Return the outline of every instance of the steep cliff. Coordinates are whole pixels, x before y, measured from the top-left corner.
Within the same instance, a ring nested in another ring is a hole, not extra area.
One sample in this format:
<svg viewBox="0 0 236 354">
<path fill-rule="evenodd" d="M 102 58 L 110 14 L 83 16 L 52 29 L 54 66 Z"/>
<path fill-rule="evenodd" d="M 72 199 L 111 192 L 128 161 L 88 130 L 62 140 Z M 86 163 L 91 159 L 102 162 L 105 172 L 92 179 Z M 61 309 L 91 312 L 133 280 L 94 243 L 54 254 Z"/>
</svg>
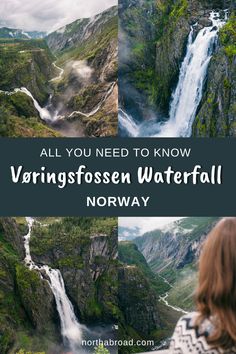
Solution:
<svg viewBox="0 0 236 354">
<path fill-rule="evenodd" d="M 73 218 L 38 218 L 41 223 L 34 227 L 32 245 L 34 260 L 42 264 L 46 263 L 61 270 L 64 280 L 67 294 L 70 298 L 80 321 L 89 324 L 103 327 L 116 323 L 118 310 L 117 299 L 117 232 L 115 219 Z M 25 266 L 24 260 L 25 254 L 23 246 L 24 240 L 23 236 L 27 233 L 27 226 L 23 218 L 0 218 L 0 282 L 1 286 L 0 295 L 0 350 L 1 354 L 15 353 L 19 351 L 34 352 L 57 353 L 63 351 L 59 317 L 53 293 L 48 282 L 49 279 L 44 270 L 31 270 Z"/>
<path fill-rule="evenodd" d="M 125 265 L 119 268 L 119 286 L 118 297 L 119 307 L 123 315 L 120 320 L 119 327 L 120 325 L 120 338 L 124 340 L 144 338 L 152 338 L 152 332 L 161 328 L 160 320 L 157 309 L 157 297 L 146 278 L 137 266 L 133 265 Z M 120 347 L 120 353 L 128 353 L 135 348 L 124 348 Z M 136 347 L 136 352 L 141 352 L 145 349 L 152 349 L 144 346 L 142 347 Z"/>
<path fill-rule="evenodd" d="M 16 88 L 26 87 L 41 105 L 45 105 L 48 99 L 51 89 L 47 80 L 54 75 L 54 70 L 52 63 L 54 58 L 45 41 L 40 39 L 36 40 L 30 39 L 25 40 L 15 39 L 5 39 L 1 38 L 2 34 L 0 30 L 0 54 L 1 58 L 0 63 L 0 104 L 1 108 L 0 121 L 0 135 L 9 137 L 20 136 L 28 136 L 32 137 L 43 136 L 60 136 L 56 132 L 49 128 L 40 118 L 31 98 L 20 92 L 13 95 L 7 95 L 4 91 L 12 92 Z"/>
<path fill-rule="evenodd" d="M 119 38 L 119 101 L 121 107 L 125 107 L 126 110 L 136 117 L 138 121 L 149 117 L 151 113 L 152 109 L 158 109 L 152 98 L 153 88 L 155 80 L 155 60 L 156 56 L 155 49 L 155 44 L 157 33 L 156 27 L 158 15 L 158 11 L 155 0 L 144 1 L 142 0 L 131 0 L 133 1 L 121 0 L 119 10 L 119 19 L 120 23 Z"/>
</svg>

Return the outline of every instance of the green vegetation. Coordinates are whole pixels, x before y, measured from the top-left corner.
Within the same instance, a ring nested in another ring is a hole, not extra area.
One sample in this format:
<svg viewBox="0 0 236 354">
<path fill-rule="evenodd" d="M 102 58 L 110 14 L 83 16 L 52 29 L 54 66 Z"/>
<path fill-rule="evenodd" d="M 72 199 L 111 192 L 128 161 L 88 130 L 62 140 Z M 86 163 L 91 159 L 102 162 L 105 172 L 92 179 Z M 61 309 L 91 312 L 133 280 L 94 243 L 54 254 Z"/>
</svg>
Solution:
<svg viewBox="0 0 236 354">
<path fill-rule="evenodd" d="M 164 282 L 159 276 L 154 273 L 153 272 L 142 254 L 138 249 L 135 243 L 128 241 L 122 241 L 124 242 L 119 242 L 119 260 L 123 263 L 129 265 L 134 265 L 138 267 L 143 273 L 148 280 L 149 280 L 153 288 L 155 289 L 156 293 L 160 295 L 165 293 L 165 292 L 169 290 L 169 285 Z"/>
<path fill-rule="evenodd" d="M 24 265 L 22 259 L 23 258 L 18 244 L 18 240 L 25 232 L 21 234 L 22 228 L 22 224 L 18 225 L 14 219 L 6 218 L 0 219 L 0 281 L 1 285 L 0 294 L 0 350 L 1 354 L 14 353 L 18 352 L 20 348 L 27 348 L 27 353 L 32 350 L 37 352 L 46 351 L 51 341 L 55 341 L 55 334 L 49 323 L 45 326 L 45 321 L 43 326 L 47 332 L 42 334 L 41 330 L 38 326 L 38 321 L 32 321 L 33 315 L 36 320 L 36 311 L 47 321 L 42 304 L 42 300 L 39 301 L 38 293 L 42 290 L 39 277 L 35 272 L 30 272 Z M 43 301 L 45 302 L 46 293 L 44 293 Z"/>
<path fill-rule="evenodd" d="M 95 347 L 95 351 L 94 354 L 109 354 L 110 353 L 102 344 L 100 345 L 96 348 Z"/>
<path fill-rule="evenodd" d="M 89 322 L 104 321 L 112 324 L 116 318 L 119 311 L 117 304 L 117 291 L 118 283 L 117 276 L 116 243 L 116 234 L 117 218 L 90 218 L 68 217 L 54 219 L 53 223 L 47 219 L 41 218 L 37 219 L 43 224 L 35 223 L 33 228 L 30 246 L 32 255 L 36 262 L 60 269 L 63 275 L 66 287 L 69 289 L 68 293 L 74 302 L 76 309 L 78 309 L 80 319 Z"/>
<path fill-rule="evenodd" d="M 17 116 L 17 113 L 14 113 L 16 107 L 10 107 L 8 103 L 8 99 L 6 99 L 0 108 L 0 136 L 5 137 L 17 137 L 21 136 L 28 137 L 59 137 L 61 134 L 55 131 L 42 122 L 41 122 L 39 118 L 34 117 L 34 116 L 26 118 L 27 117 L 21 117 Z M 20 100 L 21 104 L 22 105 L 26 104 L 27 100 L 25 94 L 23 99 L 23 95 Z M 28 101 L 29 105 L 26 111 L 29 111 L 32 103 Z M 2 101 L 3 102 L 1 94 L 0 95 L 0 105 Z"/>
<path fill-rule="evenodd" d="M 95 57 L 99 57 L 102 52 L 105 48 L 109 47 L 110 43 L 114 40 L 117 41 L 118 31 L 118 21 L 117 17 L 113 17 L 108 21 L 103 26 L 99 32 L 92 36 L 86 41 L 78 45 L 74 48 L 66 49 L 62 51 L 55 53 L 60 56 L 57 62 L 59 66 L 64 64 L 68 61 L 73 60 L 88 60 L 88 62 L 92 61 Z M 74 32 L 73 28 L 71 31 Z"/>
<path fill-rule="evenodd" d="M 114 230 L 118 221 L 114 218 L 66 218 L 38 218 L 39 224 L 35 223 L 33 231 L 33 244 L 42 239 L 46 244 L 45 252 L 42 256 L 51 258 L 51 264 L 55 264 L 62 272 L 68 294 L 72 300 L 74 306 L 80 317 L 80 321 L 96 323 L 113 323 L 119 310 L 117 304 L 117 262 L 115 258 L 116 252 L 116 234 Z M 28 269 L 24 263 L 23 236 L 27 232 L 24 218 L 1 218 L 0 223 L 0 281 L 1 285 L 0 294 L 0 354 L 15 353 L 48 353 L 49 349 L 60 343 L 61 339 L 58 330 L 58 318 L 56 313 L 54 297 L 47 281 L 42 279 L 38 271 Z M 60 241 L 56 242 L 58 237 Z"/>
<path fill-rule="evenodd" d="M 220 34 L 220 39 L 221 43 L 224 47 L 224 50 L 229 59 L 232 60 L 235 55 L 236 57 L 236 17 L 235 13 L 233 13 L 230 18 L 229 20 L 223 28 L 221 29 Z"/>
<path fill-rule="evenodd" d="M 47 354 L 44 352 L 39 352 L 25 351 L 24 349 L 20 349 L 16 354 Z"/>
<path fill-rule="evenodd" d="M 38 256 L 43 255 L 57 247 L 61 247 L 66 254 L 72 254 L 78 244 L 82 249 L 87 247 L 91 243 L 90 236 L 93 235 L 97 235 L 102 234 L 109 235 L 117 223 L 116 218 L 92 218 L 66 217 L 55 223 L 50 224 L 47 226 L 42 227 L 38 224 L 35 224 L 31 240 L 31 252 Z M 74 261 L 78 260 L 78 266 L 80 268 L 81 258 L 71 259 L 67 258 L 60 260 L 57 263 L 50 265 L 55 267 L 60 266 L 60 261 L 72 264 L 74 265 Z"/>
<path fill-rule="evenodd" d="M 17 87 L 25 86 L 29 88 L 34 96 L 38 99 L 39 102 L 44 103 L 48 97 L 47 88 L 48 78 L 50 77 L 51 65 L 54 59 L 45 41 L 43 40 L 32 40 L 0 39 L 0 83 L 1 81 L 0 89 L 3 90 L 9 91 Z M 33 76 L 35 80 L 32 80 Z"/>
</svg>

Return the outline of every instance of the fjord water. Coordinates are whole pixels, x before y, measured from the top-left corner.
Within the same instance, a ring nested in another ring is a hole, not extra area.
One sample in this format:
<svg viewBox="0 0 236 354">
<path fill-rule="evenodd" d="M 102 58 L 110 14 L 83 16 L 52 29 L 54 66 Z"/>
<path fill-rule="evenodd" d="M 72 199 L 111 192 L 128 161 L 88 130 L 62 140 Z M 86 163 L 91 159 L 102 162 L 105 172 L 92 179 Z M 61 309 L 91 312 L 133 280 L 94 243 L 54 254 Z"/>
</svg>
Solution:
<svg viewBox="0 0 236 354">
<path fill-rule="evenodd" d="M 36 265 L 32 259 L 30 252 L 30 240 L 34 218 L 26 218 L 28 225 L 29 229 L 28 233 L 24 238 L 24 245 L 26 254 L 25 259 L 25 263 L 29 269 L 40 271 L 38 272 L 45 271 L 50 280 L 49 284 L 55 298 L 58 313 L 60 318 L 61 326 L 61 333 L 65 347 L 69 347 L 73 354 L 79 354 L 83 352 L 81 349 L 80 345 L 83 333 L 83 329 L 87 330 L 85 326 L 80 325 L 77 319 L 72 305 L 66 293 L 64 282 L 60 271 L 56 269 L 51 269 L 48 265 L 40 266 Z"/>
<path fill-rule="evenodd" d="M 189 34 L 186 54 L 181 66 L 178 83 L 176 88 L 172 95 L 169 113 L 169 117 L 167 121 L 160 123 L 153 120 L 140 124 L 134 121 L 133 117 L 122 111 L 119 118 L 120 129 L 126 132 L 126 135 L 131 136 L 173 137 L 191 137 L 192 125 L 196 115 L 197 110 L 202 98 L 204 84 L 209 64 L 213 54 L 218 37 L 219 29 L 226 23 L 227 17 L 227 11 L 225 11 L 225 19 L 221 19 L 218 12 L 212 11 L 210 14 L 211 26 L 205 27 L 199 31 L 194 40 L 194 26 L 192 26 Z"/>
</svg>

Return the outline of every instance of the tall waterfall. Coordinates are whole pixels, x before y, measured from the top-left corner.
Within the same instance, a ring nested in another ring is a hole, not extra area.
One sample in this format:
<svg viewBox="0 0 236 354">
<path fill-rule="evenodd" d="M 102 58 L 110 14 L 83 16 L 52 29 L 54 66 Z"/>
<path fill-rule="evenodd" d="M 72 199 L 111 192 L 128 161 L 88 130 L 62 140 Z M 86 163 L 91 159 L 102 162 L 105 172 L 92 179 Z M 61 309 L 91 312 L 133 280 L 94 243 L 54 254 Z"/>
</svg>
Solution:
<svg viewBox="0 0 236 354">
<path fill-rule="evenodd" d="M 221 20 L 219 12 L 211 11 L 210 18 L 213 24 L 200 30 L 194 40 L 194 26 L 192 26 L 189 34 L 186 55 L 182 63 L 178 82 L 177 86 L 172 96 L 169 113 L 169 119 L 165 122 L 159 123 L 153 120 L 149 122 L 138 124 L 133 117 L 122 111 L 119 117 L 119 123 L 121 130 L 125 131 L 130 136 L 174 137 L 191 137 L 192 125 L 195 118 L 198 107 L 202 98 L 204 84 L 207 73 L 208 67 L 214 51 L 214 47 L 217 41 L 219 30 L 226 23 L 227 17 L 227 11 L 225 11 L 225 18 Z"/>
<path fill-rule="evenodd" d="M 80 343 L 81 343 L 83 326 L 79 324 L 75 315 L 73 307 L 66 293 L 64 282 L 60 271 L 56 269 L 52 269 L 46 265 L 44 266 L 40 266 L 36 265 L 32 259 L 30 252 L 30 240 L 34 219 L 30 218 L 26 218 L 29 227 L 28 234 L 24 238 L 24 245 L 26 254 L 25 259 L 25 263 L 29 269 L 33 269 L 41 272 L 43 270 L 45 271 L 50 280 L 49 284 L 55 298 L 57 309 L 60 318 L 61 326 L 61 332 L 65 346 L 69 346 L 73 354 L 81 354 Z"/>
<path fill-rule="evenodd" d="M 192 125 L 200 102 L 202 98 L 203 87 L 209 63 L 211 59 L 218 35 L 219 29 L 225 24 L 225 20 L 220 19 L 219 13 L 212 11 L 210 15 L 210 19 L 212 22 L 212 26 L 203 28 L 198 34 L 195 40 L 193 40 L 193 26 L 191 29 L 188 40 L 187 52 L 181 67 L 179 79 L 176 89 L 172 96 L 172 100 L 169 115 L 169 119 L 167 122 L 160 126 L 160 133 L 154 136 L 163 137 L 190 137 L 191 135 Z"/>
</svg>

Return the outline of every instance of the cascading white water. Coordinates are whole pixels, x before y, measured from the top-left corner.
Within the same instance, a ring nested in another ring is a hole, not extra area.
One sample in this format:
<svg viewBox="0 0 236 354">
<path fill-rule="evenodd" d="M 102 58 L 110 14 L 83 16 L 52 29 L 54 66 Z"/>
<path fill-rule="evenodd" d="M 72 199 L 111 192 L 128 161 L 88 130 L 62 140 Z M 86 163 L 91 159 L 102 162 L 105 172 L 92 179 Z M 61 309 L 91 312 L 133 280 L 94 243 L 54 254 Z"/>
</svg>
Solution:
<svg viewBox="0 0 236 354">
<path fill-rule="evenodd" d="M 129 136 L 133 137 L 137 137 L 139 134 L 139 128 L 138 124 L 134 121 L 132 117 L 125 112 L 120 108 L 119 111 L 119 123 L 120 129 L 126 131 Z"/>
<path fill-rule="evenodd" d="M 189 36 L 186 56 L 182 64 L 178 83 L 175 91 L 172 96 L 172 100 L 170 108 L 169 119 L 168 121 L 160 126 L 160 133 L 156 134 L 157 137 L 187 137 L 191 136 L 192 123 L 193 123 L 198 107 L 202 97 L 204 83 L 209 63 L 213 53 L 214 45 L 217 39 L 219 29 L 225 24 L 225 20 L 220 19 L 220 13 L 212 11 L 210 15 L 210 19 L 212 22 L 212 26 L 203 28 L 198 34 L 195 40 L 193 40 L 193 35 L 194 31 L 192 26 Z"/>
<path fill-rule="evenodd" d="M 139 124 L 135 122 L 132 116 L 120 109 L 119 122 L 121 129 L 128 133 L 126 135 L 135 136 L 166 137 L 190 137 L 193 123 L 199 105 L 202 98 L 204 84 L 209 64 L 212 57 L 215 45 L 218 37 L 219 29 L 223 27 L 227 20 L 227 10 L 225 10 L 225 19 L 220 18 L 220 13 L 213 11 L 209 14 L 212 25 L 199 31 L 194 41 L 194 25 L 191 29 L 188 39 L 187 50 L 186 55 L 181 66 L 179 78 L 177 86 L 172 96 L 168 120 L 163 123 L 158 123 L 153 121 Z"/>
<path fill-rule="evenodd" d="M 0 90 L 0 93 L 4 93 L 6 95 L 13 95 L 19 92 L 26 94 L 26 95 L 32 99 L 35 108 L 38 112 L 41 119 L 46 122 L 50 122 L 52 123 L 57 121 L 57 120 L 66 118 L 67 117 L 63 115 L 59 115 L 59 114 L 58 110 L 49 110 L 48 108 L 52 107 L 52 95 L 50 95 L 50 97 L 48 105 L 44 107 L 41 107 L 39 103 L 37 101 L 26 87 L 22 87 L 20 88 L 16 88 L 12 91 L 6 91 Z M 111 94 L 116 84 L 116 82 L 112 82 L 109 87 L 107 91 L 95 108 L 90 112 L 86 113 L 79 111 L 74 111 L 68 115 L 68 118 L 72 118 L 74 115 L 78 114 L 84 116 L 88 118 L 96 114 L 100 109 L 107 99 Z M 53 66 L 56 68 L 60 71 L 59 75 L 54 78 L 49 81 L 51 82 L 58 81 L 62 79 L 65 70 L 57 66 L 54 61 Z"/>
<path fill-rule="evenodd" d="M 59 270 L 50 268 L 46 265 L 42 266 L 38 266 L 32 259 L 30 252 L 30 240 L 34 218 L 26 218 L 29 227 L 28 234 L 24 238 L 24 245 L 26 254 L 25 259 L 25 263 L 29 269 L 33 269 L 39 271 L 42 278 L 42 269 L 46 273 L 49 279 L 50 279 L 49 284 L 55 298 L 57 309 L 60 318 L 61 326 L 61 333 L 63 338 L 64 344 L 69 346 L 73 354 L 81 354 L 80 345 L 82 337 L 83 326 L 79 324 L 75 315 L 73 307 L 66 293 L 64 282 L 61 274 Z"/>
</svg>

